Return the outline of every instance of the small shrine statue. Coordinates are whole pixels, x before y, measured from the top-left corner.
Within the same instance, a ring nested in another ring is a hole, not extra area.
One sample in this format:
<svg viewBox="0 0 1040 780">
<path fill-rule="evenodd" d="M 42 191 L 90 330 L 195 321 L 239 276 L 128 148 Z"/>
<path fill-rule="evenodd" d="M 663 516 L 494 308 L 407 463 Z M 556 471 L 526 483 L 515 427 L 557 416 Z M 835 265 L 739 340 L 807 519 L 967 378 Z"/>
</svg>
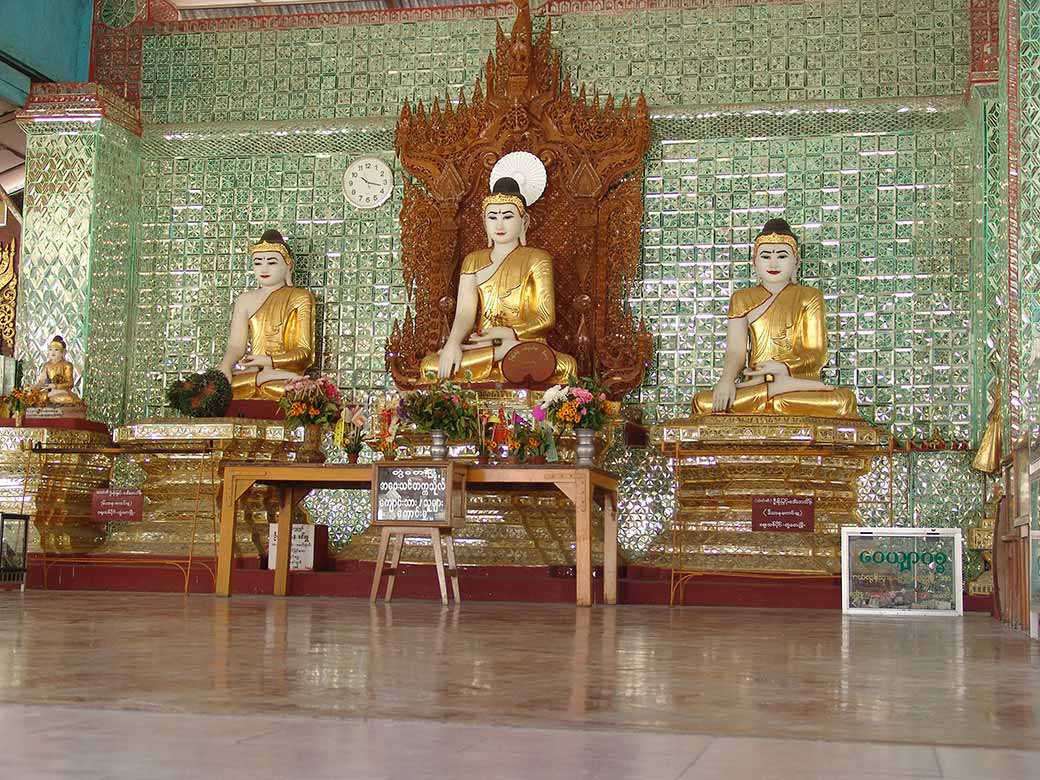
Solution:
<svg viewBox="0 0 1040 780">
<path fill-rule="evenodd" d="M 433 382 L 442 377 L 477 382 L 521 384 L 525 381 L 561 383 L 578 374 L 574 357 L 551 349 L 545 339 L 555 326 L 555 295 L 552 257 L 543 250 L 527 246 L 528 208 L 542 195 L 546 179 L 544 166 L 534 154 L 516 151 L 500 159 L 491 173 L 491 194 L 483 200 L 482 208 L 488 248 L 469 253 L 462 262 L 454 321 L 442 350 L 424 356 L 420 367 L 422 382 Z"/>
<path fill-rule="evenodd" d="M 37 382 L 33 385 L 33 389 L 43 391 L 46 395 L 49 403 L 58 406 L 82 406 L 83 402 L 72 389 L 75 380 L 72 363 L 67 359 L 67 346 L 65 341 L 60 335 L 56 335 L 48 344 L 47 353 L 47 360 L 42 368 Z"/>
<path fill-rule="evenodd" d="M 779 414 L 860 419 L 852 390 L 831 387 L 820 381 L 820 372 L 828 358 L 824 300 L 820 290 L 796 284 L 796 272 L 799 260 L 798 242 L 785 219 L 770 219 L 753 242 L 752 258 L 759 285 L 736 291 L 731 298 L 728 315 L 727 340 L 722 377 L 712 391 L 697 392 L 693 402 L 693 414 L 729 412 L 740 414 Z M 743 371 L 743 381 L 737 381 Z"/>
<path fill-rule="evenodd" d="M 289 380 L 298 378 L 314 361 L 314 296 L 309 291 L 293 287 L 291 275 L 294 259 L 287 244 L 278 230 L 267 230 L 250 250 L 253 271 L 259 286 L 243 293 L 235 300 L 227 349 L 219 368 L 231 382 L 233 399 L 277 399 L 283 394 L 285 385 Z"/>
</svg>

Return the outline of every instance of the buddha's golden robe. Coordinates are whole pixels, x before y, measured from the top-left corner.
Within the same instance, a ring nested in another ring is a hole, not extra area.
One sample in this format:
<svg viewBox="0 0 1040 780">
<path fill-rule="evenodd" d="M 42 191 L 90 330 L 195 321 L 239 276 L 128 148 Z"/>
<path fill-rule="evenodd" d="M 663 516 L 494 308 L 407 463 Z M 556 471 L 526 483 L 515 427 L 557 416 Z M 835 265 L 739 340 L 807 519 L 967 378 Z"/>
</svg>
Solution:
<svg viewBox="0 0 1040 780">
<path fill-rule="evenodd" d="M 478 286 L 478 310 L 474 329 L 481 330 L 496 326 L 511 327 L 519 341 L 546 343 L 546 337 L 555 325 L 555 302 L 552 257 L 544 251 L 536 248 L 519 246 L 507 255 L 493 275 Z M 468 371 L 474 382 L 506 382 L 499 363 L 494 360 L 494 348 L 489 346 L 463 351 L 461 364 L 453 378 L 457 380 L 466 378 Z M 556 351 L 556 368 L 549 382 L 561 384 L 577 374 L 576 361 L 572 356 Z M 469 253 L 464 259 L 461 270 L 463 274 L 476 273 L 492 264 L 489 248 Z M 423 383 L 437 381 L 439 355 L 432 352 L 423 358 L 420 369 Z"/>
<path fill-rule="evenodd" d="M 248 327 L 249 353 L 256 355 L 267 355 L 272 357 L 272 368 L 301 374 L 312 365 L 314 356 L 314 297 L 307 289 L 285 286 L 272 293 L 249 319 Z M 285 380 L 270 381 L 258 386 L 256 382 L 257 372 L 241 372 L 233 375 L 232 382 L 233 399 L 278 399 L 284 392 Z"/>
<path fill-rule="evenodd" d="M 749 327 L 750 353 L 747 365 L 754 366 L 770 360 L 785 363 L 791 377 L 819 381 L 821 371 L 827 360 L 827 339 L 824 301 L 821 292 L 814 288 L 791 284 L 781 291 L 769 306 Z M 843 388 L 792 391 L 768 397 L 768 382 L 738 389 L 729 413 L 744 414 L 780 414 L 859 419 L 855 396 L 850 390 Z M 737 291 L 731 298 L 728 319 L 744 317 L 769 299 L 770 293 L 762 285 Z M 693 414 L 712 414 L 712 390 L 696 393 L 693 404 Z"/>
<path fill-rule="evenodd" d="M 53 385 L 55 389 L 48 393 L 48 400 L 52 403 L 58 405 L 78 405 L 83 404 L 78 395 L 72 391 L 74 380 L 73 364 L 67 360 L 62 360 L 55 363 L 47 362 L 44 367 L 46 382 Z"/>
</svg>

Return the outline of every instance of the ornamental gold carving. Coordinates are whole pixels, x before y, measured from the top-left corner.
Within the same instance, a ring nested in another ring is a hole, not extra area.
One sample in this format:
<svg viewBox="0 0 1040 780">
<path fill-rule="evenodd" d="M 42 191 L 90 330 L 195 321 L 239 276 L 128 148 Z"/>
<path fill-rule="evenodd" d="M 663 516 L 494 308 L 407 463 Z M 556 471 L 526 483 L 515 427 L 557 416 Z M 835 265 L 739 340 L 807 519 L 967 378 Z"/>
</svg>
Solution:
<svg viewBox="0 0 1040 780">
<path fill-rule="evenodd" d="M 528 150 L 541 160 L 549 174 L 546 193 L 531 213 L 530 244 L 544 249 L 554 260 L 556 322 L 546 341 L 555 351 L 577 357 L 579 374 L 597 372 L 609 393 L 616 397 L 640 384 L 653 347 L 650 333 L 625 310 L 624 302 L 639 265 L 643 161 L 651 137 L 645 97 L 615 105 L 612 95 L 588 97 L 582 85 L 576 95 L 550 44 L 551 20 L 535 42 L 527 0 L 515 0 L 518 11 L 509 39 L 499 27 L 495 52 L 488 57 L 483 80 L 477 81 L 469 101 L 461 91 L 456 102 L 435 98 L 431 107 L 404 105 L 397 124 L 395 146 L 402 166 L 408 174 L 400 218 L 403 273 L 411 301 L 402 322 L 395 322 L 386 346 L 386 365 L 398 386 L 409 390 L 420 383 L 420 359 L 442 347 L 454 312 L 461 259 L 486 245 L 482 205 L 491 168 L 505 153 Z"/>
<path fill-rule="evenodd" d="M 16 264 L 16 243 L 13 237 L 7 245 L 0 244 L 0 353 L 9 355 L 13 354 L 15 333 L 16 306 L 18 282 Z"/>
</svg>

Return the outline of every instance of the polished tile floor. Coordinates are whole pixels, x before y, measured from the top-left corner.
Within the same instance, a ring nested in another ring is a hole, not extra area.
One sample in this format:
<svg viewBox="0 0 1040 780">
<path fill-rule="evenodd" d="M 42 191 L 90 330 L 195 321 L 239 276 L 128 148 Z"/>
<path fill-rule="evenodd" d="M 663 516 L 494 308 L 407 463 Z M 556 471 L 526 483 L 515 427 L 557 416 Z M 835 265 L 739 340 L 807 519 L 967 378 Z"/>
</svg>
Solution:
<svg viewBox="0 0 1040 780">
<path fill-rule="evenodd" d="M 1039 777 L 1040 733 L 1040 645 L 982 616 L 904 620 L 843 617 L 833 612 L 623 606 L 613 609 L 484 602 L 443 609 L 434 602 L 401 602 L 389 607 L 348 599 L 237 597 L 230 600 L 150 594 L 0 592 L 0 765 L 3 777 L 163 778 L 200 777 L 414 778 L 418 777 L 751 779 L 956 778 L 987 780 Z"/>
</svg>

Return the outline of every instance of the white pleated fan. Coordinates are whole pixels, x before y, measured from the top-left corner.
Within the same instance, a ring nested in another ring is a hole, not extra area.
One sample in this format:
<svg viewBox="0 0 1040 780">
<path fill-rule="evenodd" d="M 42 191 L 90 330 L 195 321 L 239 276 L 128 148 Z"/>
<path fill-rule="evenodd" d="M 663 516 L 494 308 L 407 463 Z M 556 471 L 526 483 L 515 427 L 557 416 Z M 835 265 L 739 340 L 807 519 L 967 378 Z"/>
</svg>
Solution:
<svg viewBox="0 0 1040 780">
<path fill-rule="evenodd" d="M 490 186 L 493 191 L 496 182 L 501 178 L 508 177 L 512 178 L 516 181 L 528 207 L 538 200 L 544 192 L 547 180 L 546 170 L 540 159 L 532 153 L 523 151 L 517 151 L 508 154 L 499 159 L 494 166 L 490 175 Z"/>
</svg>

